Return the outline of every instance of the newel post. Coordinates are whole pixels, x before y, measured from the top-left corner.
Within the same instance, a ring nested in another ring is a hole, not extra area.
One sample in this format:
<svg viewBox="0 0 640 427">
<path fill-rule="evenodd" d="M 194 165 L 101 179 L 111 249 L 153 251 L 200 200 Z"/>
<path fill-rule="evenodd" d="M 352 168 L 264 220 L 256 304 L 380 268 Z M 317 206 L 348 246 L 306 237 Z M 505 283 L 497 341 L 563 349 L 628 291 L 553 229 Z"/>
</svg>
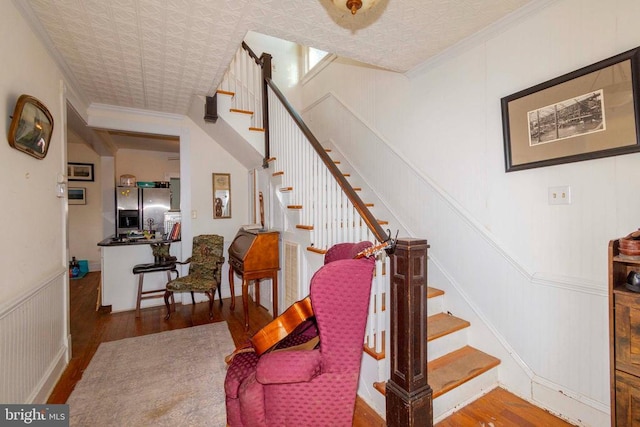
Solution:
<svg viewBox="0 0 640 427">
<path fill-rule="evenodd" d="M 260 61 L 262 65 L 262 86 L 263 93 L 262 100 L 263 122 L 263 126 L 265 134 L 265 151 L 263 164 L 263 168 L 268 168 L 270 155 L 270 142 L 269 119 L 268 85 L 267 81 L 272 79 L 272 56 L 267 53 L 263 53 L 260 58 Z"/>
<path fill-rule="evenodd" d="M 432 390 L 427 381 L 427 333 L 426 328 L 427 306 L 427 255 L 428 245 L 425 239 L 397 239 L 395 254 L 391 259 L 391 338 L 390 379 L 386 385 L 386 422 L 389 427 L 433 426 Z"/>
</svg>

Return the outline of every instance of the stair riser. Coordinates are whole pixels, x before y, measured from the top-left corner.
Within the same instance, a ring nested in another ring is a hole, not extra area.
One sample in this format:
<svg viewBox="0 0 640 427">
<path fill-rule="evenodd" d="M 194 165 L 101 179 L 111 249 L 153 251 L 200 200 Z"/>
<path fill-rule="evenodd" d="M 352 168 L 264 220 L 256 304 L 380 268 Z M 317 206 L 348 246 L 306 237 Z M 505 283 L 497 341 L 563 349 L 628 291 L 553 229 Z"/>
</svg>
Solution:
<svg viewBox="0 0 640 427">
<path fill-rule="evenodd" d="M 253 132 L 248 129 L 253 126 L 251 118 L 252 117 L 245 114 L 229 112 L 232 107 L 231 96 L 226 95 L 218 95 L 218 115 L 230 125 L 239 134 L 253 146 L 257 150 L 262 153 L 264 152 L 264 133 L 260 132 Z"/>
<path fill-rule="evenodd" d="M 435 315 L 435 314 L 443 312 L 444 295 L 443 297 L 443 295 L 427 299 L 427 312 L 428 316 Z"/>
<path fill-rule="evenodd" d="M 469 328 L 465 328 L 433 340 L 427 343 L 427 357 L 429 362 L 456 350 L 468 344 L 467 329 Z"/>
<path fill-rule="evenodd" d="M 455 388 L 433 400 L 433 410 L 434 424 L 438 422 L 456 410 L 467 405 L 471 402 L 494 388 L 498 385 L 498 369 L 495 367 L 490 370 Z"/>
</svg>

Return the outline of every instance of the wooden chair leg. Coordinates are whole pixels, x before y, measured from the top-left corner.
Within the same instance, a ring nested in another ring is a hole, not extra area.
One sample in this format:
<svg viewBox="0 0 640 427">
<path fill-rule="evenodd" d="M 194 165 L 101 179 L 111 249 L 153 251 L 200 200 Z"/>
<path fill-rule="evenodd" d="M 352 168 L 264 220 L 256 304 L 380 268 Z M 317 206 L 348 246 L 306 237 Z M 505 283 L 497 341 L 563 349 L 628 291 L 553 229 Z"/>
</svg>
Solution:
<svg viewBox="0 0 640 427">
<path fill-rule="evenodd" d="M 142 295 L 143 283 L 144 273 L 140 273 L 139 275 L 138 286 L 137 298 L 136 305 L 136 318 L 140 318 L 140 311 Z"/>
<path fill-rule="evenodd" d="M 206 293 L 209 299 L 209 316 L 211 320 L 213 317 L 213 301 L 215 297 L 215 289 L 212 289 L 206 292 Z"/>
<path fill-rule="evenodd" d="M 165 290 L 164 298 L 165 304 L 167 308 L 167 313 L 164 320 L 168 320 L 172 311 L 175 311 L 175 303 L 174 296 L 172 291 L 167 290 L 166 292 Z M 171 299 L 171 304 L 169 303 L 169 299 Z"/>
</svg>

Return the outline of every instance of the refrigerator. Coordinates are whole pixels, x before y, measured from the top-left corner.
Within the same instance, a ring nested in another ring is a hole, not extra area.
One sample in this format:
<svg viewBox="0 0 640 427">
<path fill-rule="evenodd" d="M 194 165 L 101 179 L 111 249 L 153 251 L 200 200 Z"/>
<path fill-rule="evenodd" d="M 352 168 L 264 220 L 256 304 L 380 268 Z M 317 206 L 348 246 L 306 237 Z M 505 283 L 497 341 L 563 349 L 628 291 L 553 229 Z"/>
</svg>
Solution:
<svg viewBox="0 0 640 427">
<path fill-rule="evenodd" d="M 150 230 L 164 234 L 168 231 L 164 229 L 164 214 L 169 211 L 171 206 L 171 190 L 168 188 L 148 188 L 128 187 L 118 186 L 115 191 L 116 201 L 116 236 L 139 230 Z"/>
</svg>

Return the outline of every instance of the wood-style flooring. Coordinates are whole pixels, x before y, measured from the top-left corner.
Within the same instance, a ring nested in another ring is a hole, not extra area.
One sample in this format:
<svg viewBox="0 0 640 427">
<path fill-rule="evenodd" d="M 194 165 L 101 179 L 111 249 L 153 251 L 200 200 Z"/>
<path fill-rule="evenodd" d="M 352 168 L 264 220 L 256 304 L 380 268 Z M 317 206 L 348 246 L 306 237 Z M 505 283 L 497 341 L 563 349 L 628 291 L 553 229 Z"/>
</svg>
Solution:
<svg viewBox="0 0 640 427">
<path fill-rule="evenodd" d="M 65 403 L 67 399 L 101 343 L 115 340 L 215 322 L 226 321 L 236 345 L 245 343 L 251 334 L 269 322 L 272 318 L 264 308 L 250 304 L 250 330 L 248 334 L 244 332 L 241 297 L 236 297 L 236 311 L 229 311 L 230 299 L 225 299 L 221 308 L 217 299 L 214 308 L 214 318 L 209 320 L 207 303 L 192 305 L 176 305 L 176 310 L 168 321 L 164 320 L 166 309 L 162 306 L 142 310 L 140 319 L 135 317 L 135 311 L 131 311 L 112 314 L 105 310 L 95 311 L 98 287 L 100 282 L 100 272 L 90 272 L 82 279 L 70 281 L 70 324 L 72 340 L 72 359 L 49 398 L 48 403 Z M 459 427 L 546 426 L 550 427 L 571 425 L 559 419 L 502 389 L 496 389 L 437 424 L 437 427 Z M 361 400 L 357 400 L 353 427 L 385 426 L 385 422 Z"/>
</svg>

